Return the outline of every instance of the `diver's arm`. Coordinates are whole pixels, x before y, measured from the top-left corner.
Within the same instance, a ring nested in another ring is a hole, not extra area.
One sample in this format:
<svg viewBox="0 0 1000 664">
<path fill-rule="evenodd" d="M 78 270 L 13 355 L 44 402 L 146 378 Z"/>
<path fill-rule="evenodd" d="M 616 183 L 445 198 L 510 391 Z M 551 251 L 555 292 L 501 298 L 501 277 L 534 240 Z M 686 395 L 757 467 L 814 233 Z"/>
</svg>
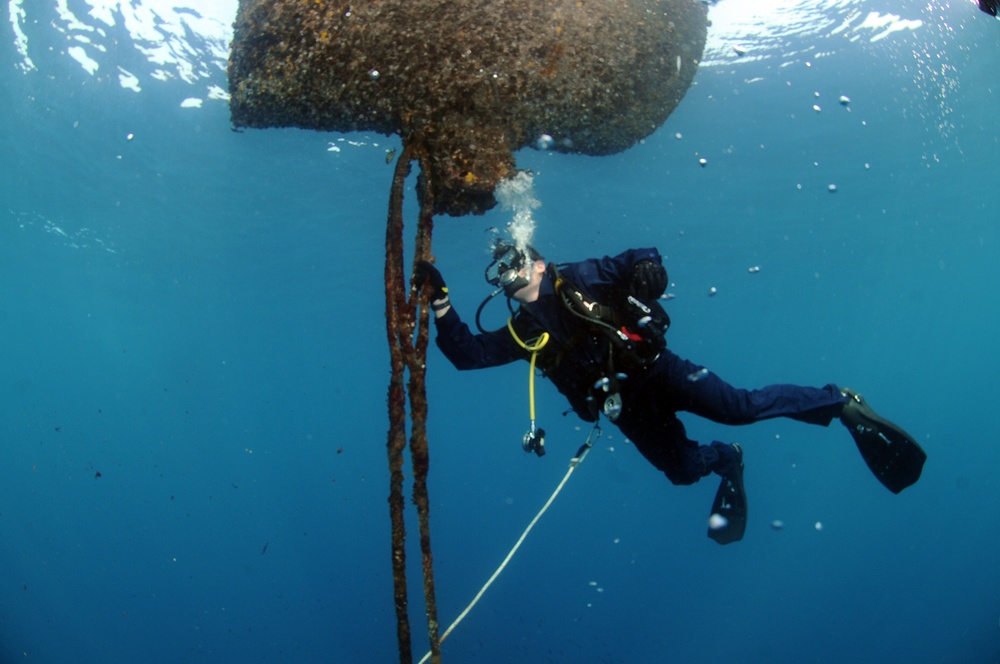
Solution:
<svg viewBox="0 0 1000 664">
<path fill-rule="evenodd" d="M 431 308 L 434 313 L 435 319 L 439 319 L 445 316 L 451 309 L 450 300 L 448 296 L 446 296 L 442 299 L 431 301 Z"/>
<path fill-rule="evenodd" d="M 484 368 L 506 364 L 525 357 L 525 352 L 515 342 L 506 328 L 480 334 L 473 334 L 465 323 L 461 319 L 453 307 L 448 306 L 440 312 L 435 312 L 435 322 L 437 330 L 436 343 L 444 355 L 460 370 Z"/>
<path fill-rule="evenodd" d="M 617 256 L 592 259 L 560 266 L 560 270 L 570 281 L 586 291 L 591 296 L 598 300 L 613 301 L 615 293 L 627 290 L 635 265 L 643 261 L 651 261 L 662 266 L 662 258 L 656 248 L 629 249 Z"/>
</svg>

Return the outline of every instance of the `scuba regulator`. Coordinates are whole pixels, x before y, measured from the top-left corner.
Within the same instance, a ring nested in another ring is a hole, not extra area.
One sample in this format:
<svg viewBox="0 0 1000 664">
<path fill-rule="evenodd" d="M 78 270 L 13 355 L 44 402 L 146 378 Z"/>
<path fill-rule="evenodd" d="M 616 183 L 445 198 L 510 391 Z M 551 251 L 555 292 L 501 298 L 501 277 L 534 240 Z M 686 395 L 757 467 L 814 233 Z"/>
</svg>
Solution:
<svg viewBox="0 0 1000 664">
<path fill-rule="evenodd" d="M 545 433 L 544 429 L 536 428 L 534 420 L 531 420 L 530 430 L 525 434 L 522 441 L 522 447 L 526 453 L 534 452 L 537 456 L 541 457 L 545 455 Z"/>
<path fill-rule="evenodd" d="M 529 375 L 529 407 L 530 421 L 529 430 L 525 434 L 522 441 L 522 447 L 527 453 L 533 452 L 540 457 L 545 455 L 545 429 L 536 428 L 534 390 L 535 369 L 538 352 L 546 345 L 550 338 L 548 332 L 544 332 L 532 342 L 526 343 L 519 338 L 513 328 L 512 319 L 508 319 L 507 326 L 513 338 L 522 348 L 531 353 Z"/>
</svg>

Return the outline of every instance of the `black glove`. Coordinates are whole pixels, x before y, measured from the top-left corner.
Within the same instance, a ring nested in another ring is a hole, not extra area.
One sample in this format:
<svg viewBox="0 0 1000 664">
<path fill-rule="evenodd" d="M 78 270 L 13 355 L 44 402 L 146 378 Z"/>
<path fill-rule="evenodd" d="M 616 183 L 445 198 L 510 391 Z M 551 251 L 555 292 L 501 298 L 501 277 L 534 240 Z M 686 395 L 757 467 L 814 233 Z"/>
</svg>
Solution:
<svg viewBox="0 0 1000 664">
<path fill-rule="evenodd" d="M 631 294 L 642 300 L 656 300 L 663 293 L 667 285 L 667 272 L 663 266 L 651 260 L 641 260 L 634 265 L 632 272 L 630 283 Z"/>
<path fill-rule="evenodd" d="M 627 301 L 626 316 L 627 326 L 630 331 L 638 334 L 648 341 L 654 341 L 659 342 L 665 335 L 670 325 L 670 318 L 657 299 L 653 298 L 644 303 L 634 296 L 630 296 Z"/>
<path fill-rule="evenodd" d="M 448 298 L 448 289 L 440 272 L 434 265 L 426 261 L 419 261 L 416 266 L 414 273 L 413 283 L 418 290 L 422 288 L 425 283 L 429 282 L 433 290 L 431 296 L 432 301 L 442 300 Z"/>
</svg>

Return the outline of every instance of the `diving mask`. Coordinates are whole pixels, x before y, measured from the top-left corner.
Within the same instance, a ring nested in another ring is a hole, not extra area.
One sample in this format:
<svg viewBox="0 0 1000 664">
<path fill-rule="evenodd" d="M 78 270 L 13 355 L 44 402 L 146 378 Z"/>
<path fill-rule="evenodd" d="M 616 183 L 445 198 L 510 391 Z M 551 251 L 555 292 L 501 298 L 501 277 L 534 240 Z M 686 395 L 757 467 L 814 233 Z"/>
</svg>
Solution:
<svg viewBox="0 0 1000 664">
<path fill-rule="evenodd" d="M 502 287 L 507 295 L 509 297 L 529 283 L 528 278 L 520 274 L 523 269 L 532 263 L 530 252 L 518 250 L 516 246 L 502 242 L 498 242 L 493 252 L 493 261 L 485 270 L 486 281 L 493 286 Z"/>
</svg>

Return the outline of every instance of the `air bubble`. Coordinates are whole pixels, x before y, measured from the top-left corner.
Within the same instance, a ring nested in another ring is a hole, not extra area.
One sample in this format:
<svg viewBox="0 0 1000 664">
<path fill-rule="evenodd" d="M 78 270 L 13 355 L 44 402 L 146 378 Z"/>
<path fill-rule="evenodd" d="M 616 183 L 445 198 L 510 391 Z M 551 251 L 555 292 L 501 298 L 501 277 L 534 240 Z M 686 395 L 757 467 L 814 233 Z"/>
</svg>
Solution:
<svg viewBox="0 0 1000 664">
<path fill-rule="evenodd" d="M 696 382 L 707 376 L 709 374 L 709 370 L 706 368 L 702 368 L 697 371 L 692 373 L 687 376 L 687 379 L 692 382 Z"/>
<path fill-rule="evenodd" d="M 728 520 L 720 514 L 712 514 L 709 519 L 709 528 L 713 530 L 718 530 L 724 528 L 728 525 Z"/>
</svg>

